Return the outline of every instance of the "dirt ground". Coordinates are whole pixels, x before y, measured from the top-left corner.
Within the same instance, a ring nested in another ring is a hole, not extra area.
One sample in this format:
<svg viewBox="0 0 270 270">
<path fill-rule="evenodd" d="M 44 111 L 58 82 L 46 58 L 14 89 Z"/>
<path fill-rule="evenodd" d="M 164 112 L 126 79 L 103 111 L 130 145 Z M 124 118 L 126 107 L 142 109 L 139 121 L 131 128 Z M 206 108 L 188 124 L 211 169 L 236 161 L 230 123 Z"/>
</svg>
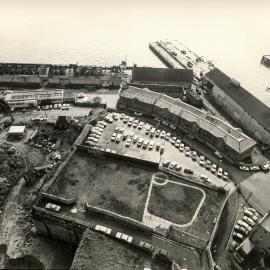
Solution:
<svg viewBox="0 0 270 270">
<path fill-rule="evenodd" d="M 112 238 L 96 233 L 90 230 L 87 230 L 75 255 L 71 270 L 89 270 L 87 269 L 96 270 L 139 270 L 147 268 L 158 270 L 167 270 L 171 269 L 171 263 L 163 261 L 157 258 L 154 258 L 149 254 L 141 250 Z"/>
<path fill-rule="evenodd" d="M 145 203 L 152 175 L 155 171 L 150 168 L 146 168 L 146 166 L 113 159 L 104 156 L 99 158 L 80 151 L 77 151 L 71 159 L 58 178 L 49 190 L 50 193 L 66 198 L 77 197 L 77 206 L 84 207 L 86 201 L 91 205 L 112 211 L 124 216 L 130 217 L 140 221 L 142 220 Z"/>
<path fill-rule="evenodd" d="M 177 224 L 184 224 L 189 223 L 192 219 L 203 197 L 202 191 L 195 189 L 190 186 L 185 186 L 169 182 L 168 181 L 165 185 L 159 185 L 153 184 L 152 188 L 148 207 L 148 211 L 152 214 L 159 217 Z"/>
<path fill-rule="evenodd" d="M 48 155 L 40 149 L 30 146 L 26 142 L 38 126 L 27 127 L 26 139 L 18 140 L 7 140 L 6 131 L 2 131 L 0 135 L 0 168 L 2 177 L 0 181 L 2 205 L 0 213 L 0 244 L 6 246 L 7 249 L 6 254 L 0 254 L 0 268 L 7 269 L 17 269 L 23 267 L 23 265 L 32 266 L 40 265 L 46 269 L 68 269 L 72 262 L 73 254 L 72 248 L 67 244 L 61 241 L 37 235 L 31 217 L 31 208 L 39 187 L 41 178 L 39 177 L 35 178 L 31 185 L 27 185 L 22 176 L 25 172 L 31 171 L 35 166 L 42 165 L 47 162 L 51 162 Z M 69 136 L 64 136 L 62 145 L 61 143 L 58 149 L 63 154 L 68 153 L 72 142 Z M 11 146 L 15 146 L 15 151 L 11 153 L 6 152 Z M 54 172 L 50 170 L 49 174 Z"/>
</svg>

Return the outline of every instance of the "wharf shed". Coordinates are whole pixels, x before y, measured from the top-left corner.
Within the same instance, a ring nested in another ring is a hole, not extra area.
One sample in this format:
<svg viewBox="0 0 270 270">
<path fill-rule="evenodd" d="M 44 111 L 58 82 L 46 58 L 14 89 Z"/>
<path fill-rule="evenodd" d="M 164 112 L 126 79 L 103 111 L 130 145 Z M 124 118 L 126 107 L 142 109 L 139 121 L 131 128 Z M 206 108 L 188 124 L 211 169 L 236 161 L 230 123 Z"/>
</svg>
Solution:
<svg viewBox="0 0 270 270">
<path fill-rule="evenodd" d="M 164 68 L 142 67 L 136 67 L 136 65 L 133 69 L 132 81 L 131 81 L 130 85 L 143 88 L 147 87 L 149 89 L 156 92 L 164 93 L 168 95 L 176 98 L 178 97 L 182 97 L 185 89 L 190 89 L 193 81 L 193 71 L 189 69 Z"/>
<path fill-rule="evenodd" d="M 243 133 L 240 129 L 233 127 L 227 123 L 196 108 L 179 100 L 170 97 L 161 93 L 159 94 L 150 90 L 138 88 L 131 86 L 129 88 L 121 92 L 117 105 L 118 108 L 124 110 L 137 111 L 149 116 L 157 117 L 174 125 L 179 129 L 193 136 L 198 140 L 207 145 L 211 148 L 222 153 L 224 157 L 233 162 L 238 162 L 250 156 L 252 150 L 256 143 L 256 142 Z"/>
<path fill-rule="evenodd" d="M 206 74 L 205 77 L 207 84 L 209 93 L 217 104 L 231 117 L 245 130 L 252 136 L 257 140 L 265 144 L 270 145 L 270 108 L 268 107 L 245 89 L 236 81 L 225 74 L 221 71 L 216 68 Z"/>
</svg>

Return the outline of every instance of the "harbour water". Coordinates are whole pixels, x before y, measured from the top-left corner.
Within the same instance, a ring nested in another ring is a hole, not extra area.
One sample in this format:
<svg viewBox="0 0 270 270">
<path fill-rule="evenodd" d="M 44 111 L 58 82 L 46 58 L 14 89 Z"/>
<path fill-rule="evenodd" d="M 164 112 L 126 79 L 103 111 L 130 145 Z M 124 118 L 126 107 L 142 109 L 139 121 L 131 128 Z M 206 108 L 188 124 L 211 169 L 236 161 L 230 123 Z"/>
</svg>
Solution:
<svg viewBox="0 0 270 270">
<path fill-rule="evenodd" d="M 8 1 L 0 1 L 0 62 L 15 62 L 52 63 L 63 64 L 72 63 L 102 65 L 116 65 L 126 59 L 129 64 L 161 67 L 163 65 L 148 48 L 149 42 L 168 38 L 170 40 L 179 40 L 198 54 L 214 62 L 214 64 L 228 74 L 236 79 L 254 95 L 270 106 L 270 92 L 265 91 L 266 87 L 270 85 L 270 69 L 260 64 L 261 57 L 265 54 L 270 54 L 270 22 L 269 17 L 270 1 L 266 0 L 253 1 L 249 0 L 227 1 L 199 0 L 137 1 L 111 0 L 91 1 L 50 0 L 46 1 L 32 0 L 12 0 Z"/>
</svg>

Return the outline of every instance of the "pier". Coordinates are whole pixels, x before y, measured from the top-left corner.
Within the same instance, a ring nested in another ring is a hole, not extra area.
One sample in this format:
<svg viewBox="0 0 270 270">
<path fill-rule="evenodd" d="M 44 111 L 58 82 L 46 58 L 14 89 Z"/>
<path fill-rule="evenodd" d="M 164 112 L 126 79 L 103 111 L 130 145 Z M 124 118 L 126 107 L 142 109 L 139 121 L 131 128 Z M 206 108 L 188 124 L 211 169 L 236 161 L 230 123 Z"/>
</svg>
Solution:
<svg viewBox="0 0 270 270">
<path fill-rule="evenodd" d="M 208 72 L 214 68 L 214 65 L 209 61 L 205 61 L 204 58 L 199 56 L 183 44 L 177 41 L 172 42 L 164 41 L 157 42 L 150 42 L 149 47 L 153 52 L 167 67 L 172 68 L 178 68 L 193 69 L 194 75 L 196 79 L 200 79 L 203 76 Z"/>
</svg>

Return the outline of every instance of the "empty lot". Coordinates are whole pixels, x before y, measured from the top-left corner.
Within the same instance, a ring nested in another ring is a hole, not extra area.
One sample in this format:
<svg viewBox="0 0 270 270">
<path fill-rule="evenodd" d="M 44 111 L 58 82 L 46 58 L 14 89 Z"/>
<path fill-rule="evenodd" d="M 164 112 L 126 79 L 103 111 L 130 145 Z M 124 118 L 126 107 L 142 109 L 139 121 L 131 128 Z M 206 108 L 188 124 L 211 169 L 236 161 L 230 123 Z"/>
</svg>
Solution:
<svg viewBox="0 0 270 270">
<path fill-rule="evenodd" d="M 76 151 L 49 190 L 49 193 L 66 198 L 70 198 L 77 197 L 77 206 L 83 208 L 86 202 L 91 205 L 115 212 L 121 215 L 126 216 L 141 221 L 152 175 L 157 171 L 142 164 L 133 163 L 123 160 L 119 160 L 103 156 L 99 158 L 84 152 Z"/>
</svg>

